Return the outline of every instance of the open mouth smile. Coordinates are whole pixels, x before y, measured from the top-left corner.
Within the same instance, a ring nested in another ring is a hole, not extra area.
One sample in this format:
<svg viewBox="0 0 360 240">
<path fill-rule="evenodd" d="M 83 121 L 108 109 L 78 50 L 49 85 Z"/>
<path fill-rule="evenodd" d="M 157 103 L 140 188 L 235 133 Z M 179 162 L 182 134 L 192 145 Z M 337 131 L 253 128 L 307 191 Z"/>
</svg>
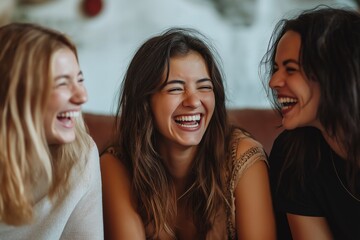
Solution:
<svg viewBox="0 0 360 240">
<path fill-rule="evenodd" d="M 278 98 L 278 103 L 282 106 L 282 110 L 288 110 L 298 103 L 298 100 L 296 98 L 286 97 L 280 97 L 282 98 Z"/>
<path fill-rule="evenodd" d="M 182 127 L 187 128 L 195 128 L 199 126 L 201 119 L 201 114 L 195 114 L 193 115 L 187 115 L 179 116 L 175 117 L 175 122 Z"/>
<path fill-rule="evenodd" d="M 69 128 L 73 127 L 73 119 L 80 116 L 80 111 L 64 111 L 66 112 L 62 112 L 57 115 L 57 119 L 66 127 Z"/>
<path fill-rule="evenodd" d="M 80 116 L 80 112 L 78 111 L 69 111 L 65 112 L 62 112 L 57 115 L 58 120 L 59 119 L 66 118 L 71 119 L 69 118 L 74 118 Z"/>
</svg>

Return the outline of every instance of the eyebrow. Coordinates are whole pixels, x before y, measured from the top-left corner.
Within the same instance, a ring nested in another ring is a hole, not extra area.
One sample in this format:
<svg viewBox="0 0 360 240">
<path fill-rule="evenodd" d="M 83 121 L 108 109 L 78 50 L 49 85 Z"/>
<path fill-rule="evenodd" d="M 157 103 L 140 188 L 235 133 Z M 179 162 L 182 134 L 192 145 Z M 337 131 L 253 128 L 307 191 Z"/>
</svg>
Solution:
<svg viewBox="0 0 360 240">
<path fill-rule="evenodd" d="M 60 75 L 56 77 L 55 76 L 55 80 L 62 79 L 60 78 L 65 78 L 69 79 L 70 77 L 70 75 L 66 74 L 64 75 Z M 77 75 L 77 77 L 82 76 L 83 76 L 83 72 L 81 71 L 79 71 Z"/>
<path fill-rule="evenodd" d="M 283 63 L 283 65 L 287 65 L 289 63 L 293 63 L 299 65 L 300 65 L 298 61 L 291 59 L 287 59 L 289 60 L 284 60 Z"/>
<path fill-rule="evenodd" d="M 171 81 L 167 81 L 165 85 L 174 84 L 183 84 L 184 86 L 185 82 L 186 81 L 180 80 L 169 80 Z M 196 83 L 200 83 L 209 81 L 212 82 L 211 79 L 207 78 L 204 78 L 197 80 Z"/>
</svg>

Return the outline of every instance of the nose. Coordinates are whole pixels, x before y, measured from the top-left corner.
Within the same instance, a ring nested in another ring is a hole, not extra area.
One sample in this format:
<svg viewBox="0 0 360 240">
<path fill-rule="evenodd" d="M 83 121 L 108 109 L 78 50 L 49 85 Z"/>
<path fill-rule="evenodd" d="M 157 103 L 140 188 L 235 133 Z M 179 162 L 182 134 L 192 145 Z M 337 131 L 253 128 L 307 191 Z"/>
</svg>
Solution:
<svg viewBox="0 0 360 240">
<path fill-rule="evenodd" d="M 200 105 L 201 107 L 201 102 L 200 98 L 196 92 L 188 93 L 190 92 L 186 93 L 185 98 L 183 100 L 182 105 L 185 107 L 194 108 L 194 109 L 199 107 Z"/>
<path fill-rule="evenodd" d="M 274 73 L 271 78 L 269 82 L 269 87 L 273 89 L 277 89 L 283 87 L 285 84 L 285 80 L 284 78 L 279 71 L 275 73 Z"/>
<path fill-rule="evenodd" d="M 86 102 L 87 102 L 88 98 L 86 89 L 84 85 L 77 83 L 73 85 L 71 101 L 75 104 L 80 105 Z"/>
</svg>

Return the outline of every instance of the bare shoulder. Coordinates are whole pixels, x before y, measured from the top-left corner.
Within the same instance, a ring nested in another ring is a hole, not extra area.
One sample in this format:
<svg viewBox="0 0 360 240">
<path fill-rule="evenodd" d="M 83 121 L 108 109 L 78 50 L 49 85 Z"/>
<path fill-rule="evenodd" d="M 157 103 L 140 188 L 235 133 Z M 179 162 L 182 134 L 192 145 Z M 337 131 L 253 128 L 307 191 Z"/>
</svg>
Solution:
<svg viewBox="0 0 360 240">
<path fill-rule="evenodd" d="M 266 154 L 261 144 L 249 135 L 241 130 L 235 130 L 233 140 L 232 157 L 234 164 L 232 176 L 232 183 L 234 188 L 236 227 L 237 235 L 239 239 L 275 239 L 275 223 L 273 214 L 268 174 Z"/>
<path fill-rule="evenodd" d="M 136 201 L 131 190 L 131 175 L 125 165 L 115 155 L 110 152 L 106 152 L 101 155 L 100 160 L 103 190 L 103 204 L 105 239 L 145 239 L 145 230 L 141 218 L 138 213 Z"/>
<path fill-rule="evenodd" d="M 114 180 L 116 179 L 120 180 L 126 180 L 130 182 L 130 175 L 124 164 L 113 154 L 109 152 L 104 152 L 100 157 L 100 161 L 101 173 L 104 177 L 111 178 Z"/>
<path fill-rule="evenodd" d="M 131 197 L 131 179 L 130 174 L 128 170 L 122 162 L 113 154 L 107 152 L 100 155 L 100 164 L 102 179 L 104 200 L 104 204 L 109 203 L 114 204 L 122 202 L 128 204 L 133 205 L 133 201 L 130 201 Z M 137 206 L 133 206 L 134 208 Z"/>
</svg>

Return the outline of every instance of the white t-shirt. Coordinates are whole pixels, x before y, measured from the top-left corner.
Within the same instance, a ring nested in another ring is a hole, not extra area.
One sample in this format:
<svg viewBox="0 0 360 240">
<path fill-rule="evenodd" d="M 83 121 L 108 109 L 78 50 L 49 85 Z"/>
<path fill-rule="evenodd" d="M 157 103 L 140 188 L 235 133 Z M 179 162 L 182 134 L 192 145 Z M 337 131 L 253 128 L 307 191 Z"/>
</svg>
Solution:
<svg viewBox="0 0 360 240">
<path fill-rule="evenodd" d="M 102 197 L 102 190 L 98 149 L 93 141 L 91 150 L 88 156 L 87 162 L 82 169 L 74 168 L 71 174 L 70 187 L 68 194 L 64 198 L 59 205 L 55 206 L 47 196 L 41 198 L 35 205 L 34 219 L 31 224 L 19 226 L 12 226 L 0 223 L 0 240 L 37 240 L 76 239 L 93 240 L 104 239 L 103 232 Z"/>
</svg>

